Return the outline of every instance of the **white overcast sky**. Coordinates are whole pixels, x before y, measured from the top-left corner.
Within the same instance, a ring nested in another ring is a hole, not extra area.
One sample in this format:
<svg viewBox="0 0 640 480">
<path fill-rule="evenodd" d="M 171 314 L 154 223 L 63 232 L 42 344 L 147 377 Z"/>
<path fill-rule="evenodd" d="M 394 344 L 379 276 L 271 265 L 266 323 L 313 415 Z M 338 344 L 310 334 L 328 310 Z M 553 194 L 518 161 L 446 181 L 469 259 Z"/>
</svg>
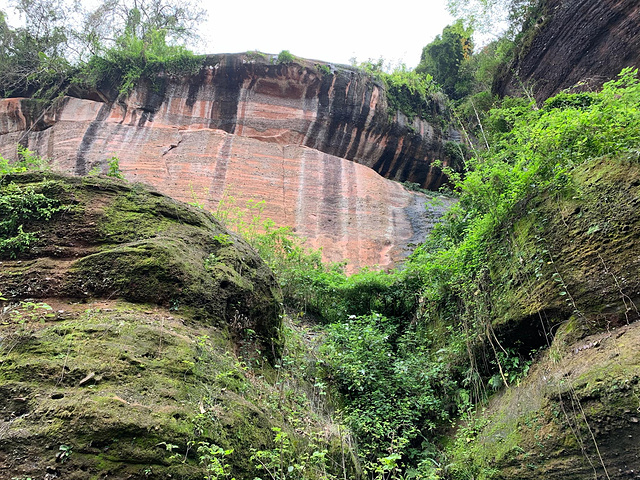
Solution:
<svg viewBox="0 0 640 480">
<path fill-rule="evenodd" d="M 202 5 L 208 9 L 209 14 L 202 28 L 204 45 L 198 48 L 198 53 L 233 53 L 254 50 L 276 54 L 283 50 L 288 50 L 296 56 L 335 63 L 349 64 L 353 57 L 359 62 L 382 57 L 393 66 L 402 62 L 412 69 L 419 61 L 422 47 L 430 42 L 453 20 L 446 11 L 444 0 L 329 0 L 313 3 L 296 0 L 267 0 L 219 1 L 203 0 Z M 9 14 L 10 24 L 16 24 L 7 0 L 0 0 L 0 8 Z M 83 4 L 94 4 L 95 0 L 82 0 Z"/>
<path fill-rule="evenodd" d="M 288 0 L 266 1 L 245 0 L 241 2 L 226 1 L 209 8 L 210 16 L 203 30 L 207 40 L 206 53 L 230 53 L 257 50 L 267 53 L 278 53 L 283 50 L 288 50 L 296 56 L 335 63 L 348 64 L 354 56 L 359 62 L 382 57 L 393 64 L 403 62 L 409 67 L 415 67 L 419 61 L 422 48 L 440 34 L 445 26 L 453 22 L 445 7 L 445 0 L 392 0 L 383 2 L 372 0 L 326 0 L 316 3 Z"/>
</svg>

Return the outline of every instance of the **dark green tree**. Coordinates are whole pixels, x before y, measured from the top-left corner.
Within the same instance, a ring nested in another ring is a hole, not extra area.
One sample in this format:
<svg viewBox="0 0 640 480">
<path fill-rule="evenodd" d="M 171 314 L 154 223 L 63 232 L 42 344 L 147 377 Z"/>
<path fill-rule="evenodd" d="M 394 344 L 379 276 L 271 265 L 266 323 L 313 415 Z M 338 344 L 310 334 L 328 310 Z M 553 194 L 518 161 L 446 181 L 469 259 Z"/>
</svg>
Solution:
<svg viewBox="0 0 640 480">
<path fill-rule="evenodd" d="M 471 28 L 465 28 L 460 19 L 455 24 L 445 27 L 442 34 L 437 36 L 434 41 L 423 48 L 421 59 L 415 72 L 431 75 L 436 82 L 442 86 L 444 92 L 453 99 L 459 99 L 469 93 L 472 83 L 472 75 L 462 70 L 461 67 L 464 61 L 469 58 L 473 50 L 473 43 L 471 37 L 473 32 Z"/>
<path fill-rule="evenodd" d="M 67 35 L 64 25 L 67 19 L 64 9 L 60 7 L 59 3 L 52 0 L 21 0 L 12 4 L 24 21 L 24 27 L 13 29 L 7 24 L 5 13 L 0 11 L 0 93 L 3 97 L 21 95 L 42 94 L 44 90 L 54 88 L 69 70 L 69 64 L 65 57 L 67 53 Z"/>
</svg>

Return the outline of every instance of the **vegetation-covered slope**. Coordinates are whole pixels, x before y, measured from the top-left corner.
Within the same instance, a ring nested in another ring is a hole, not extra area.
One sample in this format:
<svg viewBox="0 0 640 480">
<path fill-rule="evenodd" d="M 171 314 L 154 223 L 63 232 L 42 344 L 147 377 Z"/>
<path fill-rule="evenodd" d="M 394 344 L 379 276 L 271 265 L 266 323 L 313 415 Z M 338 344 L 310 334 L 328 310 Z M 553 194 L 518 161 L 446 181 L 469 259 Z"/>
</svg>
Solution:
<svg viewBox="0 0 640 480">
<path fill-rule="evenodd" d="M 606 464 L 619 465 L 620 451 L 607 433 L 621 427 L 611 424 L 597 431 L 592 424 L 603 421 L 602 411 L 617 422 L 637 406 L 637 351 L 612 341 L 598 343 L 605 355 L 619 356 L 619 368 L 602 368 L 587 355 L 574 360 L 581 373 L 567 376 L 566 382 L 551 383 L 525 408 L 518 385 L 537 361 L 545 361 L 554 379 L 564 367 L 561 357 L 568 352 L 590 350 L 601 337 L 587 338 L 637 321 L 640 296 L 637 249 L 640 172 L 638 165 L 640 121 L 639 101 L 640 87 L 635 72 L 626 71 L 620 80 L 608 83 L 600 93 L 561 95 L 551 99 L 541 108 L 520 100 L 505 100 L 503 109 L 492 110 L 486 131 L 489 149 L 467 160 L 468 172 L 457 180 L 460 201 L 400 271 L 388 273 L 363 272 L 346 279 L 330 271 L 311 274 L 309 304 L 331 323 L 325 348 L 331 380 L 343 398 L 345 418 L 360 441 L 360 450 L 371 475 L 390 462 L 389 475 L 413 474 L 417 478 L 520 478 L 521 470 L 508 472 L 506 452 L 534 451 L 529 437 L 508 441 L 506 451 L 498 446 L 504 441 L 485 429 L 482 443 L 470 444 L 485 418 L 458 432 L 449 430 L 465 412 L 480 406 L 495 392 L 506 390 L 503 399 L 518 398 L 525 415 L 547 415 L 540 405 L 554 402 L 572 388 L 575 408 L 603 404 L 585 415 Z M 552 440 L 566 445 L 573 464 L 592 462 L 593 439 L 583 454 L 573 448 L 591 436 L 576 438 L 575 417 L 560 421 Z M 532 463 L 551 478 L 564 478 L 567 472 L 556 464 L 562 453 L 555 449 L 554 466 L 541 461 Z M 527 420 L 512 409 L 507 418 L 514 426 Z M 622 396 L 612 393 L 620 382 L 630 387 Z M 589 467 L 576 473 L 576 478 L 587 478 L 594 471 Z M 591 384 L 585 388 L 584 378 L 595 378 L 607 388 Z M 623 456 L 628 465 L 637 462 L 632 454 Z M 498 410 L 512 408 L 496 399 Z"/>
<path fill-rule="evenodd" d="M 313 386 L 313 356 L 301 355 L 300 335 L 290 328 L 283 329 L 280 291 L 270 270 L 249 246 L 200 209 L 176 202 L 144 187 L 105 177 L 75 178 L 44 172 L 3 175 L 0 181 L 2 267 L 0 281 L 3 308 L 0 317 L 0 478 L 227 478 L 247 478 L 294 464 L 309 478 L 330 478 L 332 470 L 352 469 L 353 463 L 336 436 L 317 390 Z M 21 165 L 4 166 L 5 170 L 20 170 Z"/>
</svg>

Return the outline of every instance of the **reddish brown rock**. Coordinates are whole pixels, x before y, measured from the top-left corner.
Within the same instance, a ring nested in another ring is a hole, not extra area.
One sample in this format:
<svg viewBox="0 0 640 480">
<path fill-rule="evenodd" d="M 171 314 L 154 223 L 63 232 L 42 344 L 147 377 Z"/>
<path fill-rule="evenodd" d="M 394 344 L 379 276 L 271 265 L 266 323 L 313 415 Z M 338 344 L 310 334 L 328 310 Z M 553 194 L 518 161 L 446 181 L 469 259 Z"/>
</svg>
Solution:
<svg viewBox="0 0 640 480">
<path fill-rule="evenodd" d="M 330 75 L 321 73 L 311 64 L 272 65 L 268 62 L 252 63 L 242 56 L 221 56 L 195 77 L 174 80 L 161 77 L 159 87 L 140 87 L 124 101 L 113 102 L 67 97 L 40 115 L 27 99 L 8 99 L 0 102 L 0 155 L 14 156 L 17 141 L 43 156 L 51 158 L 58 169 L 81 175 L 98 166 L 105 172 L 107 159 L 115 154 L 127 179 L 151 184 L 160 191 L 181 200 L 201 203 L 214 211 L 225 194 L 234 195 L 237 205 L 244 206 L 248 200 L 265 201 L 263 216 L 272 218 L 280 225 L 290 225 L 314 247 L 322 247 L 327 261 L 349 260 L 350 270 L 367 265 L 391 266 L 408 253 L 408 244 L 420 242 L 441 210 L 430 215 L 424 210 L 425 197 L 379 175 L 373 168 L 395 179 L 413 181 L 436 188 L 444 181 L 441 171 L 430 166 L 430 160 L 441 152 L 443 133 L 423 121 L 414 120 L 411 130 L 401 115 L 390 121 L 382 87 L 360 73 L 345 69 Z"/>
</svg>

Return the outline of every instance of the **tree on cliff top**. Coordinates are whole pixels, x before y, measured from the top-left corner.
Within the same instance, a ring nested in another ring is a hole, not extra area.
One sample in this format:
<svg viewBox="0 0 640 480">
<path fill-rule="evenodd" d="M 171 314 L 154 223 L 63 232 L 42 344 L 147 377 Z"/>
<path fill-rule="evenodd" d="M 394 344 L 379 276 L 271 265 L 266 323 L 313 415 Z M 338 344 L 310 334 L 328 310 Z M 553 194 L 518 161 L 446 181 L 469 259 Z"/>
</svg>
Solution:
<svg viewBox="0 0 640 480">
<path fill-rule="evenodd" d="M 453 16 L 462 19 L 479 33 L 496 35 L 502 29 L 508 38 L 513 39 L 521 30 L 526 20 L 527 14 L 531 8 L 541 3 L 541 0 L 447 0 L 447 8 Z"/>
<path fill-rule="evenodd" d="M 196 41 L 199 37 L 198 32 L 198 24 L 204 18 L 205 12 L 200 5 L 200 0 L 183 0 L 177 4 L 163 0 L 104 0 L 97 8 L 83 12 L 84 18 L 80 38 L 90 49 L 92 54 L 96 54 L 105 48 L 113 47 L 123 37 L 129 37 L 151 43 L 154 32 L 160 31 L 164 32 L 165 42 L 169 45 L 176 46 Z"/>
<path fill-rule="evenodd" d="M 24 27 L 13 29 L 9 26 L 4 13 L 0 11 L 0 94 L 4 97 L 14 94 L 26 95 L 56 84 L 62 72 L 68 70 L 69 65 L 65 58 L 67 51 L 67 36 L 64 25 L 66 21 L 65 11 L 58 3 L 51 0 L 36 1 L 32 0 L 22 0 L 16 3 L 16 9 L 24 15 Z"/>
<path fill-rule="evenodd" d="M 179 5 L 169 0 L 103 0 L 93 9 L 85 10 L 80 2 L 71 0 L 10 0 L 10 6 L 21 16 L 22 26 L 13 28 L 8 24 L 4 13 L 0 11 L 0 96 L 5 97 L 18 95 L 51 98 L 59 93 L 62 86 L 73 80 L 90 85 L 97 85 L 96 78 L 103 74 L 103 81 L 117 77 L 130 87 L 144 74 L 166 70 L 192 69 L 194 63 L 192 54 L 183 46 L 189 41 L 194 42 L 198 37 L 197 24 L 203 17 L 204 10 L 200 6 L 200 0 L 182 0 Z M 95 66 L 103 66 L 107 68 L 90 71 Z M 111 85 L 122 90 L 122 84 Z"/>
<path fill-rule="evenodd" d="M 457 22 L 444 28 L 442 35 L 438 35 L 431 43 L 424 47 L 419 65 L 416 68 L 416 72 L 431 75 L 436 82 L 441 85 L 445 93 L 451 98 L 458 99 L 469 93 L 471 78 L 460 69 L 462 63 L 469 58 L 473 50 L 473 44 L 471 37 L 473 33 L 473 29 L 464 27 L 462 20 L 458 20 Z"/>
</svg>

